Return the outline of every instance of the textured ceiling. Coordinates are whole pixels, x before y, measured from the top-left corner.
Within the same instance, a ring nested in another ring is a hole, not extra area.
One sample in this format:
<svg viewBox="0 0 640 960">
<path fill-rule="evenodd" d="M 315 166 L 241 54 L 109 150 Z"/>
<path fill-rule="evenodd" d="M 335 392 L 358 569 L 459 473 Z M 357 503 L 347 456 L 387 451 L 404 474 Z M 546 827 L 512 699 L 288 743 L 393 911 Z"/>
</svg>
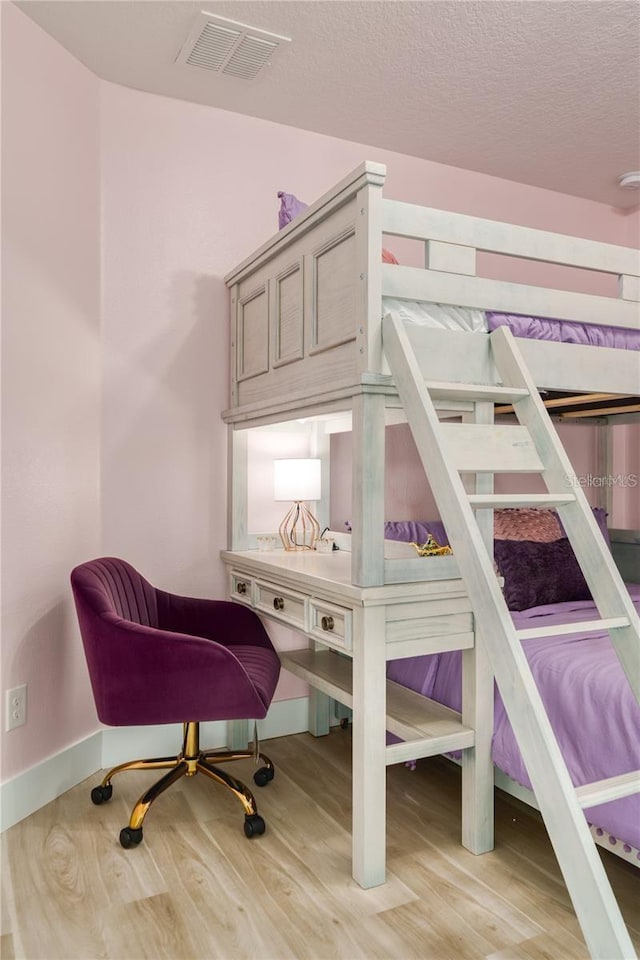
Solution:
<svg viewBox="0 0 640 960">
<path fill-rule="evenodd" d="M 194 3 L 189 0 L 31 0 L 15 4 L 100 77 L 130 87 L 221 108 L 620 206 L 635 205 L 640 195 L 617 187 L 618 174 L 640 169 L 640 4 L 635 0 L 325 0 L 235 0 Z M 174 62 L 195 19 L 202 9 L 286 36 L 293 40 L 254 81 L 242 81 Z"/>
</svg>

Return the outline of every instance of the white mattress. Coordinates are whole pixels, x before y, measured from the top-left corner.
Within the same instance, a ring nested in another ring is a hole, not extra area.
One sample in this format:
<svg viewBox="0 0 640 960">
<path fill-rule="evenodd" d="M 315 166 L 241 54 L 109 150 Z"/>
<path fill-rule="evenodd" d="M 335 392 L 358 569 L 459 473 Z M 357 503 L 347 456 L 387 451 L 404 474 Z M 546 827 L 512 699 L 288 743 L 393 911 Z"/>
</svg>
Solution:
<svg viewBox="0 0 640 960">
<path fill-rule="evenodd" d="M 470 333 L 487 333 L 488 326 L 484 311 L 478 309 L 383 297 L 383 314 L 392 313 L 402 321 L 428 327 Z"/>
</svg>

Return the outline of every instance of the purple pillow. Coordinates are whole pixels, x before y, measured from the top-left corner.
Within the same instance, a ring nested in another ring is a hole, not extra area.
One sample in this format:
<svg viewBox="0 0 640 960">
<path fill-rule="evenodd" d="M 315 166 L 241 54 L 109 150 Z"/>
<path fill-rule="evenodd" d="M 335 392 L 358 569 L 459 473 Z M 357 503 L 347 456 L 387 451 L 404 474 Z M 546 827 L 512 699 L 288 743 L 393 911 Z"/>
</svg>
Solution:
<svg viewBox="0 0 640 960">
<path fill-rule="evenodd" d="M 534 607 L 567 601 L 590 600 L 591 595 L 568 538 L 547 542 L 499 540 L 494 541 L 494 555 L 499 574 L 504 577 L 504 595 L 509 610 L 520 611 Z"/>
<path fill-rule="evenodd" d="M 283 229 L 294 219 L 308 207 L 309 205 L 297 199 L 294 195 L 281 191 L 277 195 L 281 202 L 279 213 L 279 229 Z"/>
</svg>

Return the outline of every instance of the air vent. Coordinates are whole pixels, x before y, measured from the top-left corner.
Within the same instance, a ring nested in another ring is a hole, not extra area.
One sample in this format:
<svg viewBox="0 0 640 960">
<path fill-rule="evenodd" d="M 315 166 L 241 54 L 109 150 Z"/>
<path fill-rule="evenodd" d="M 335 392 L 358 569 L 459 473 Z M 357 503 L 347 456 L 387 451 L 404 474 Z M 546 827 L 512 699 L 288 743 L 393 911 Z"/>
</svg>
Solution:
<svg viewBox="0 0 640 960">
<path fill-rule="evenodd" d="M 205 69 L 232 77 L 248 80 L 255 78 L 265 65 L 269 63 L 281 45 L 291 42 L 291 38 L 277 35 L 203 11 L 198 17 L 190 32 L 175 62 Z"/>
</svg>

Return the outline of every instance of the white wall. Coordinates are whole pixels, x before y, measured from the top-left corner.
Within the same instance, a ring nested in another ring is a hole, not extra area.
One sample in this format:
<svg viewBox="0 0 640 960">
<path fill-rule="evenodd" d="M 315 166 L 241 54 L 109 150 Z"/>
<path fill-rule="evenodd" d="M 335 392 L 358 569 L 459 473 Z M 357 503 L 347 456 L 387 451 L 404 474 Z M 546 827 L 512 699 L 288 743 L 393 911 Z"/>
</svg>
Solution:
<svg viewBox="0 0 640 960">
<path fill-rule="evenodd" d="M 99 552 L 99 397 L 100 375 L 99 312 L 99 82 L 10 3 L 2 3 L 2 394 L 2 775 L 4 780 L 95 729 L 97 724 L 68 584 L 71 567 Z M 4 733 L 4 689 L 28 682 L 28 721 L 26 726 Z"/>
</svg>

